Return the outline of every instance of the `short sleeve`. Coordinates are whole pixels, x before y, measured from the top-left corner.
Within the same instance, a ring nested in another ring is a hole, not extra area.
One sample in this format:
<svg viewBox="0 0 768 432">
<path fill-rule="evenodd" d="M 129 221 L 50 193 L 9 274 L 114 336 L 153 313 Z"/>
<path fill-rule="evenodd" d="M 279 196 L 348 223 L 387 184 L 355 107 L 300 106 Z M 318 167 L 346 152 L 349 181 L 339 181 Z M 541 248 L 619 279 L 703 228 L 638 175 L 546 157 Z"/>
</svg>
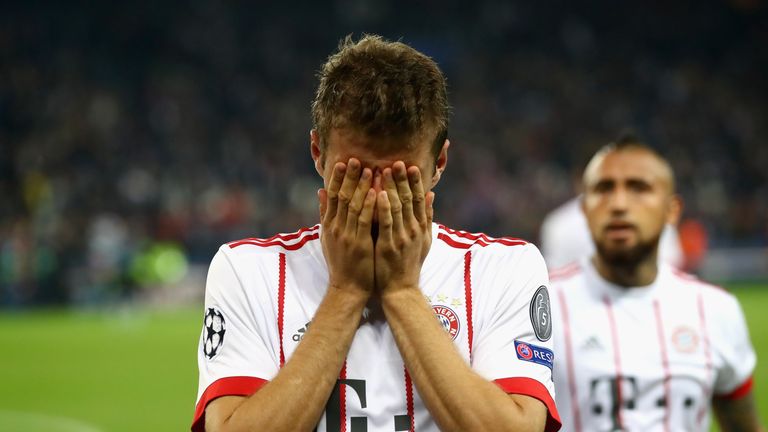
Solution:
<svg viewBox="0 0 768 432">
<path fill-rule="evenodd" d="M 718 301 L 716 311 L 717 323 L 713 323 L 718 329 L 719 341 L 713 341 L 720 361 L 717 370 L 714 392 L 716 396 L 725 397 L 738 397 L 748 391 L 751 386 L 751 379 L 756 363 L 756 355 L 750 339 L 743 311 L 735 297 L 728 295 L 728 301 Z"/>
<path fill-rule="evenodd" d="M 535 246 L 527 244 L 517 257 L 509 255 L 504 262 L 493 263 L 482 269 L 489 273 L 497 272 L 496 276 L 491 276 L 490 296 L 484 302 L 484 321 L 477 334 L 472 359 L 472 367 L 481 375 L 493 381 L 509 394 L 522 394 L 536 398 L 545 404 L 548 410 L 547 431 L 559 430 L 560 421 L 554 401 L 555 393 L 552 372 L 554 358 L 552 334 L 551 308 L 548 290 L 548 273 L 543 258 Z"/>
<path fill-rule="evenodd" d="M 213 258 L 207 276 L 203 324 L 197 352 L 199 373 L 199 383 L 195 415 L 192 431 L 203 431 L 205 406 L 217 397 L 233 395 L 247 396 L 255 392 L 278 372 L 279 367 L 272 349 L 267 329 L 262 328 L 249 298 L 227 252 L 222 247 Z"/>
</svg>

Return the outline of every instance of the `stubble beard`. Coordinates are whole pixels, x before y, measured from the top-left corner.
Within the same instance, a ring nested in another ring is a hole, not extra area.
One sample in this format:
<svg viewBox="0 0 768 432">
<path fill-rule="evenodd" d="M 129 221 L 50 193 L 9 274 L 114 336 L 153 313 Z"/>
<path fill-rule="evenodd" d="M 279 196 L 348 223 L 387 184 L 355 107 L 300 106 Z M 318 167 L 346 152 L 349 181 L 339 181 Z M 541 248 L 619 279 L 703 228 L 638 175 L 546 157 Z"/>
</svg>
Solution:
<svg viewBox="0 0 768 432">
<path fill-rule="evenodd" d="M 654 255 L 658 247 L 661 234 L 647 241 L 640 241 L 633 247 L 620 249 L 607 247 L 605 242 L 595 241 L 596 249 L 599 256 L 605 263 L 612 267 L 617 267 L 627 269 L 634 269 Z"/>
</svg>

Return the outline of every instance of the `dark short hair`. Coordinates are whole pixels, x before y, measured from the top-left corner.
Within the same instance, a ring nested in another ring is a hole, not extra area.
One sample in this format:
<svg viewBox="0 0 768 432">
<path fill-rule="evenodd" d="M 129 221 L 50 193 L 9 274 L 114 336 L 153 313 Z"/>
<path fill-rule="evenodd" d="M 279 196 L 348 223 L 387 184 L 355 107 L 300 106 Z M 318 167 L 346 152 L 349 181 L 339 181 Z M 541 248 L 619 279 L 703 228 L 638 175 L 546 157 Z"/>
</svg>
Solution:
<svg viewBox="0 0 768 432">
<path fill-rule="evenodd" d="M 676 187 L 676 179 L 670 162 L 661 152 L 638 137 L 638 136 L 632 129 L 624 129 L 615 140 L 605 145 L 596 152 L 592 159 L 598 156 L 613 152 L 636 150 L 647 152 L 657 158 L 668 171 L 670 178 L 672 192 L 674 192 Z"/>
<path fill-rule="evenodd" d="M 370 136 L 403 137 L 429 137 L 433 144 L 433 151 L 436 157 L 446 139 L 450 108 L 448 104 L 446 79 L 434 60 L 402 42 L 391 42 L 375 35 L 365 35 L 355 43 L 350 35 L 340 42 L 337 52 L 331 55 L 318 73 L 319 82 L 312 108 L 313 126 L 319 134 L 321 149 L 325 149 L 329 132 L 333 128 L 350 128 Z"/>
</svg>

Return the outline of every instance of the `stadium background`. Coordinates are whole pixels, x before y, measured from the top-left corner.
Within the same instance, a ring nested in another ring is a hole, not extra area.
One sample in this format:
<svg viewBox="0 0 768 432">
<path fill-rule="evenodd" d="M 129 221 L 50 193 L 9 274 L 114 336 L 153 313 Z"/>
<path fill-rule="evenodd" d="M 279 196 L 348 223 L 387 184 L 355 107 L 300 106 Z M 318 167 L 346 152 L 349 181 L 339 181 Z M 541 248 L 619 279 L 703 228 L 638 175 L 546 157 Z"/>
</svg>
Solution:
<svg viewBox="0 0 768 432">
<path fill-rule="evenodd" d="M 627 126 L 668 155 L 676 169 L 686 206 L 684 232 L 690 269 L 731 289 L 742 301 L 760 358 L 756 378 L 758 404 L 768 413 L 768 373 L 761 365 L 768 357 L 768 145 L 768 5 L 762 0 L 607 2 L 420 1 L 340 0 L 325 3 L 193 2 L 4 2 L 0 9 L 0 379 L 0 431 L 166 431 L 187 429 L 191 419 L 196 389 L 195 351 L 202 317 L 201 298 L 207 262 L 221 242 L 248 236 L 266 236 L 317 222 L 315 190 L 320 186 L 308 153 L 309 109 L 317 68 L 345 34 L 370 32 L 406 42 L 436 58 L 448 77 L 454 114 L 450 131 L 452 143 L 448 172 L 437 190 L 436 214 L 441 223 L 496 235 L 509 234 L 536 241 L 542 216 L 574 194 L 573 181 L 591 153 Z"/>
</svg>

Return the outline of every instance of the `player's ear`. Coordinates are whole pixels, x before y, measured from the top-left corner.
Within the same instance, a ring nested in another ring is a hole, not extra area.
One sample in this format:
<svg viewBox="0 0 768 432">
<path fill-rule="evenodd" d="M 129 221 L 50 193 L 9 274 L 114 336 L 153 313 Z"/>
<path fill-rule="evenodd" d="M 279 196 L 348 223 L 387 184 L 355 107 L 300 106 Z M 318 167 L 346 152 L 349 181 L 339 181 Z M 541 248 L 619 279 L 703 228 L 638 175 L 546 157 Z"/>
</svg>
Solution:
<svg viewBox="0 0 768 432">
<path fill-rule="evenodd" d="M 435 167 L 435 171 L 432 177 L 430 189 L 435 187 L 439 181 L 441 177 L 442 173 L 445 169 L 447 165 L 448 159 L 448 151 L 450 144 L 450 140 L 446 139 L 440 151 L 436 160 Z"/>
<path fill-rule="evenodd" d="M 320 138 L 319 134 L 315 128 L 310 131 L 310 148 L 311 154 L 316 170 L 321 177 L 323 177 L 324 169 L 324 156 L 320 144 Z"/>
<path fill-rule="evenodd" d="M 670 198 L 667 213 L 667 218 L 666 223 L 677 227 L 683 212 L 684 204 L 682 199 L 678 194 L 673 194 Z"/>
</svg>

